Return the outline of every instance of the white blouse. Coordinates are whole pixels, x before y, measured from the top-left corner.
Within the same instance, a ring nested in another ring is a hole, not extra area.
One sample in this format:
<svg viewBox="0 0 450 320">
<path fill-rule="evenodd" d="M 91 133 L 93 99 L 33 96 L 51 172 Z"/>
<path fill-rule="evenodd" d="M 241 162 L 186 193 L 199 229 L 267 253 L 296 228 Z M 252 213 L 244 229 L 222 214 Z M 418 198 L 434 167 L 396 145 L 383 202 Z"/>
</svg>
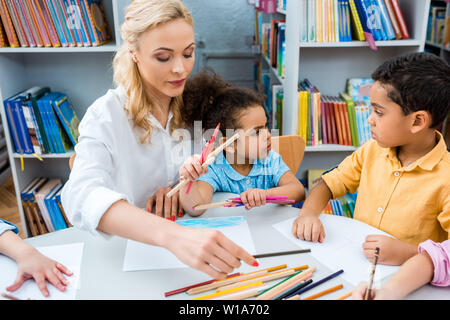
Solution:
<svg viewBox="0 0 450 320">
<path fill-rule="evenodd" d="M 108 237 L 106 234 L 96 229 L 102 216 L 113 203 L 123 199 L 140 208 L 145 208 L 147 199 L 151 196 L 160 188 L 172 186 L 178 182 L 179 178 L 178 170 L 182 163 L 191 154 L 192 148 L 189 131 L 181 128 L 182 134 L 189 135 L 183 142 L 176 141 L 173 137 L 177 135 L 179 130 L 171 137 L 170 128 L 173 113 L 170 113 L 166 128 L 162 127 L 160 123 L 150 114 L 149 119 L 154 129 L 151 138 L 151 144 L 141 144 L 139 138 L 143 131 L 136 128 L 123 107 L 127 99 L 125 90 L 120 87 L 115 89 L 110 89 L 106 94 L 95 101 L 88 109 L 79 126 L 79 140 L 75 147 L 76 159 L 68 180 L 64 186 L 61 197 L 63 206 L 68 218 L 74 226 L 90 231 L 91 233 Z"/>
</svg>

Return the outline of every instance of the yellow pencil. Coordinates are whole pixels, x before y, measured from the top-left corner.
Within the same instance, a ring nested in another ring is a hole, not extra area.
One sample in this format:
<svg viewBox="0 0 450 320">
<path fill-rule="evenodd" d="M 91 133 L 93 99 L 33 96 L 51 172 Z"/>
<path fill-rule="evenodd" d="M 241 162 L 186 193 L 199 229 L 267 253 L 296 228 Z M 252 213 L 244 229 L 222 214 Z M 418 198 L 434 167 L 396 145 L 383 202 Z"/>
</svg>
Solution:
<svg viewBox="0 0 450 320">
<path fill-rule="evenodd" d="M 234 288 L 218 292 L 191 299 L 194 300 L 204 300 L 217 297 L 220 296 L 225 295 L 229 293 L 241 291 L 249 288 L 258 287 L 263 285 L 265 284 L 261 281 L 259 282 L 250 284 Z"/>
<path fill-rule="evenodd" d="M 323 291 L 310 296 L 303 299 L 300 300 L 312 300 L 327 294 L 338 290 L 344 287 L 343 286 L 342 284 L 341 284 L 334 287 L 327 289 Z"/>
<path fill-rule="evenodd" d="M 235 287 L 244 283 L 246 284 L 256 282 L 261 280 L 262 281 L 269 281 L 273 280 L 290 275 L 300 270 L 309 268 L 308 267 L 308 265 L 305 265 L 297 267 L 291 268 L 284 270 L 278 271 L 256 276 L 252 278 L 246 280 L 242 280 L 236 283 L 220 287 L 215 290 L 218 291 L 229 289 Z M 266 270 L 270 271 L 269 269 L 275 270 L 273 268 L 269 268 Z"/>
<path fill-rule="evenodd" d="M 252 278 L 258 275 L 267 274 L 267 270 L 262 270 L 260 271 L 255 273 L 249 274 L 245 274 L 238 276 L 211 283 L 206 285 L 193 288 L 188 290 L 187 293 L 190 294 L 195 294 L 214 289 L 218 288 L 218 287 L 237 282 L 242 280 L 246 280 L 250 278 Z"/>
</svg>

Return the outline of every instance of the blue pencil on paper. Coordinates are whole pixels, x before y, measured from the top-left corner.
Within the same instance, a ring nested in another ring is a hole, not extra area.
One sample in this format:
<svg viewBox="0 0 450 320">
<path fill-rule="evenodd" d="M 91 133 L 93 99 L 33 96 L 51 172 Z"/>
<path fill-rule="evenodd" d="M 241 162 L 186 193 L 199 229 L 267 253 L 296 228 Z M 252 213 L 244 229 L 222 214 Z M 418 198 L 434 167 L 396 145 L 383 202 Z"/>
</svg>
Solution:
<svg viewBox="0 0 450 320">
<path fill-rule="evenodd" d="M 288 296 L 285 297 L 286 299 L 291 297 L 297 295 L 301 294 L 323 283 L 339 275 L 345 271 L 342 269 L 338 271 L 316 282 L 306 287 L 304 287 L 293 293 Z"/>
</svg>

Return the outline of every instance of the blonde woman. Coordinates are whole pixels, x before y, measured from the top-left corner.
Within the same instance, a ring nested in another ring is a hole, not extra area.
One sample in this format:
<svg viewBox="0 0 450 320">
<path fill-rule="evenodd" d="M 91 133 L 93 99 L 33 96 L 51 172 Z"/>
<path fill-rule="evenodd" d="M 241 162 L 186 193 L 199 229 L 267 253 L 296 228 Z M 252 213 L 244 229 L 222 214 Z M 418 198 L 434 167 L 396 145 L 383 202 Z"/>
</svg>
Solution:
<svg viewBox="0 0 450 320">
<path fill-rule="evenodd" d="M 178 148 L 180 143 L 172 137 L 173 130 L 184 127 L 180 113 L 181 97 L 185 83 L 194 65 L 195 40 L 192 17 L 180 0 L 133 0 L 126 10 L 125 21 L 121 28 L 124 44 L 114 57 L 114 80 L 117 86 L 95 101 L 88 109 L 79 127 L 80 137 L 75 149 L 77 155 L 68 181 L 63 188 L 62 203 L 73 225 L 103 236 L 115 235 L 168 249 L 186 264 L 204 272 L 214 278 L 221 279 L 240 265 L 240 259 L 251 265 L 259 265 L 252 256 L 217 231 L 184 227 L 165 218 L 173 217 L 178 211 L 178 197 L 167 198 L 163 195 L 178 181 L 178 170 L 185 158 L 172 156 L 172 150 Z M 140 208 L 152 208 L 155 203 L 157 215 L 151 214 Z M 164 201 L 164 218 L 160 217 Z"/>
</svg>

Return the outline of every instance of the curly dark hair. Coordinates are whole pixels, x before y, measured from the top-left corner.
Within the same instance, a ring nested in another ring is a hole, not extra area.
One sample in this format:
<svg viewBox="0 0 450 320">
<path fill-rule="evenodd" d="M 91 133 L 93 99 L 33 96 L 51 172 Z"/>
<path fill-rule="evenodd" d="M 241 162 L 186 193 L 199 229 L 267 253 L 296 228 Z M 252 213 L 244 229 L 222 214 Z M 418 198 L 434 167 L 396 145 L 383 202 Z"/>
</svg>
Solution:
<svg viewBox="0 0 450 320">
<path fill-rule="evenodd" d="M 421 52 L 408 54 L 395 57 L 388 60 L 378 67 L 371 75 L 374 80 L 380 82 L 387 91 L 389 99 L 401 106 L 403 113 L 406 115 L 416 111 L 423 110 L 427 111 L 431 114 L 432 120 L 431 128 L 436 128 L 443 122 L 450 111 L 450 67 L 444 60 L 433 54 Z"/>
<path fill-rule="evenodd" d="M 241 127 L 239 120 L 241 113 L 247 109 L 256 105 L 263 106 L 264 101 L 264 97 L 251 89 L 236 86 L 222 79 L 220 75 L 216 74 L 212 69 L 209 68 L 193 76 L 187 82 L 183 94 L 183 102 L 184 106 L 181 110 L 183 120 L 186 124 L 191 125 L 196 121 L 202 121 L 203 128 L 208 129 L 214 128 L 220 123 L 220 131 L 224 137 L 226 134 L 226 129 L 237 129 Z"/>
</svg>

